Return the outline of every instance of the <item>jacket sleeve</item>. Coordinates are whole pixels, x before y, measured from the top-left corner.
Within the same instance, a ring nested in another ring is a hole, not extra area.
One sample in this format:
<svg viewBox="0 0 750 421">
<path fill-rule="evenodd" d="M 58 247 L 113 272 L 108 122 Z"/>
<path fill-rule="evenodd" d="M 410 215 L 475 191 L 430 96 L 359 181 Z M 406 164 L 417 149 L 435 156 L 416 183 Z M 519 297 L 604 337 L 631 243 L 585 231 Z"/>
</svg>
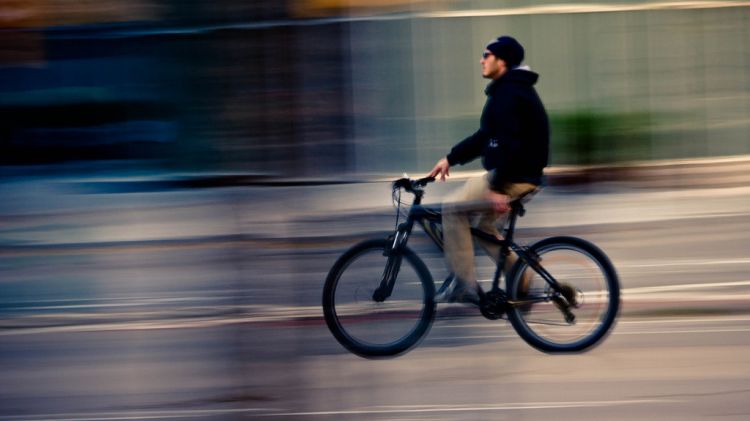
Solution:
<svg viewBox="0 0 750 421">
<path fill-rule="evenodd" d="M 488 139 L 488 135 L 480 128 L 476 132 L 454 146 L 451 151 L 447 156 L 447 160 L 451 166 L 458 164 L 462 165 L 479 157 Z"/>
</svg>

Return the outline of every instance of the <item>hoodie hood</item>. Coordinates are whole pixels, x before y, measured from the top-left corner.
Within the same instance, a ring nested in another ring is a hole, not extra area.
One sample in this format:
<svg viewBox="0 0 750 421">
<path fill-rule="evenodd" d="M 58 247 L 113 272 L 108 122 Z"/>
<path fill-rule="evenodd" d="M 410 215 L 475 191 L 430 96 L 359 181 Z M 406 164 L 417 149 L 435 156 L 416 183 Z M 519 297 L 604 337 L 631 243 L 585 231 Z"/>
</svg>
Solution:
<svg viewBox="0 0 750 421">
<path fill-rule="evenodd" d="M 493 92 L 496 86 L 509 83 L 532 87 L 538 80 L 539 75 L 531 70 L 526 66 L 512 69 L 496 80 L 493 80 L 486 88 L 485 92 L 488 96 Z"/>
</svg>

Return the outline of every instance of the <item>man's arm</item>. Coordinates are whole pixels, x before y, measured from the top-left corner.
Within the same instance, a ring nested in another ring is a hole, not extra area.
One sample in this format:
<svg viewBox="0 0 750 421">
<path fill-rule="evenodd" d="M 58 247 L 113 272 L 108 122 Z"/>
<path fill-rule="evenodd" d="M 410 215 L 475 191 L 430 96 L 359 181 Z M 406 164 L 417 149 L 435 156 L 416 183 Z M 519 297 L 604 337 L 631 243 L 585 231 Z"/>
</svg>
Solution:
<svg viewBox="0 0 750 421">
<path fill-rule="evenodd" d="M 480 127 L 480 129 L 454 146 L 451 151 L 447 156 L 447 160 L 450 165 L 463 164 L 471 161 L 480 156 L 485 145 L 489 138 L 489 137 Z"/>
<path fill-rule="evenodd" d="M 441 181 L 445 181 L 446 177 L 449 176 L 449 171 L 450 165 L 447 158 L 441 158 L 436 164 L 432 170 L 428 175 L 428 177 L 433 177 L 437 178 L 439 176 Z"/>
<path fill-rule="evenodd" d="M 451 166 L 458 164 L 463 164 L 472 160 L 480 155 L 487 139 L 486 135 L 480 128 L 479 130 L 456 145 L 452 148 L 450 153 L 445 157 L 439 160 L 428 175 L 430 177 L 440 177 L 440 181 L 445 181 L 446 177 L 449 176 L 449 170 Z"/>
</svg>

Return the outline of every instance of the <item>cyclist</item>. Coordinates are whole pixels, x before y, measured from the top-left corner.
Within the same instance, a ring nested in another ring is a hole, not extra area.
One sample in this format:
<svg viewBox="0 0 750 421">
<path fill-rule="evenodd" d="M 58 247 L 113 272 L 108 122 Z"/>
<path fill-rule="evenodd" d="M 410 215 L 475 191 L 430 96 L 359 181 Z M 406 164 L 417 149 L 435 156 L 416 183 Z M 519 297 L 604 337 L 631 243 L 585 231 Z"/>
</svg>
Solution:
<svg viewBox="0 0 750 421">
<path fill-rule="evenodd" d="M 428 175 L 445 181 L 451 166 L 468 163 L 481 156 L 483 165 L 487 172 L 482 176 L 469 179 L 461 188 L 448 196 L 443 203 L 444 252 L 448 269 L 454 277 L 453 286 L 435 299 L 440 302 L 479 302 L 478 284 L 476 278 L 472 237 L 469 231 L 475 216 L 478 229 L 500 236 L 496 224 L 505 221 L 511 200 L 535 189 L 542 182 L 543 168 L 548 165 L 549 129 L 547 114 L 534 86 L 539 75 L 521 64 L 524 58 L 524 49 L 517 40 L 509 36 L 502 36 L 488 43 L 480 61 L 483 77 L 491 80 L 485 90 L 487 99 L 481 116 L 479 130 L 455 145 L 447 156 L 439 160 Z M 494 260 L 501 253 L 497 246 L 479 242 Z M 506 273 L 516 259 L 509 255 L 505 267 Z"/>
</svg>

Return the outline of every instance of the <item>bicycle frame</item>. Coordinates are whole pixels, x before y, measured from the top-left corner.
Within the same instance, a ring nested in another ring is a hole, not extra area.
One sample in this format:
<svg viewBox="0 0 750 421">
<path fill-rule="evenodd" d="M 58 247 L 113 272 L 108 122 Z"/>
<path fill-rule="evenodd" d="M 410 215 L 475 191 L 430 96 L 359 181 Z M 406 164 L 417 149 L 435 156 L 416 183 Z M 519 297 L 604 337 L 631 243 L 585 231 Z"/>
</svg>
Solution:
<svg viewBox="0 0 750 421">
<path fill-rule="evenodd" d="M 496 267 L 491 290 L 485 281 L 487 292 L 478 286 L 478 297 L 467 298 L 458 294 L 460 290 L 451 291 L 446 287 L 463 287 L 449 277 L 436 292 L 433 278 L 425 263 L 407 243 L 415 225 L 419 225 L 439 249 L 444 249 L 443 216 L 441 207 L 421 205 L 425 186 L 435 181 L 434 176 L 413 180 L 406 177 L 393 181 L 393 197 L 397 209 L 396 228 L 387 239 L 380 237 L 359 242 L 338 258 L 328 273 L 323 291 L 323 311 L 326 323 L 336 339 L 347 349 L 362 357 L 383 357 L 397 355 L 410 350 L 427 332 L 435 317 L 438 302 L 458 302 L 476 304 L 481 315 L 490 320 L 507 319 L 522 338 L 533 347 L 545 352 L 578 352 L 589 348 L 600 342 L 611 329 L 617 316 L 620 300 L 619 282 L 613 265 L 601 249 L 586 240 L 569 236 L 555 236 L 542 239 L 529 246 L 520 246 L 513 241 L 517 218 L 525 213 L 524 204 L 530 196 L 526 195 L 510 202 L 510 210 L 502 229 L 502 237 L 492 228 L 484 232 L 473 227 L 469 235 L 491 246 Z M 511 252 L 518 256 L 518 261 L 508 274 L 503 268 L 512 260 Z M 414 200 L 401 200 L 403 191 L 414 194 Z M 504 276 L 507 292 L 499 287 Z M 375 327 L 374 323 L 383 323 L 383 328 Z M 404 274 L 399 273 L 403 264 Z"/>
<path fill-rule="evenodd" d="M 400 267 L 401 259 L 400 253 L 394 252 L 405 246 L 416 222 L 440 250 L 443 252 L 442 215 L 439 210 L 427 207 L 421 205 L 423 191 L 414 191 L 415 197 L 408 214 L 406 221 L 400 224 L 393 235 L 388 239 L 392 239 L 391 247 L 386 252 L 389 258 L 383 276 L 380 288 L 375 291 L 373 298 L 377 301 L 383 301 L 390 295 Z M 563 300 L 561 287 L 551 274 L 540 265 L 538 256 L 532 251 L 513 242 L 515 227 L 517 218 L 526 214 L 522 203 L 518 200 L 511 202 L 511 209 L 504 238 L 499 238 L 473 227 L 470 234 L 482 240 L 499 246 L 500 250 L 490 292 L 502 291 L 499 285 L 507 256 L 513 251 L 517 256 L 542 277 L 556 293 L 553 299 L 558 300 Z M 531 298 L 523 301 L 509 303 L 515 305 L 543 300 Z M 446 286 L 450 281 L 448 277 L 442 286 Z"/>
</svg>

